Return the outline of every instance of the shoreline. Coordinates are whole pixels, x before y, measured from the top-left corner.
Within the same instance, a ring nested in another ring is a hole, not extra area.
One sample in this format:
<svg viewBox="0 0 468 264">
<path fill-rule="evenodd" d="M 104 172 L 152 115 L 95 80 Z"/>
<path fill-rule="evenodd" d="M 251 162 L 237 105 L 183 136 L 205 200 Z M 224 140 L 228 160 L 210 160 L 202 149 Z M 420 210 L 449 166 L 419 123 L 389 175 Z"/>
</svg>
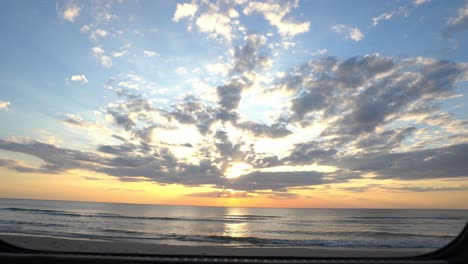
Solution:
<svg viewBox="0 0 468 264">
<path fill-rule="evenodd" d="M 201 207 L 224 208 L 235 208 L 258 209 L 323 209 L 327 209 L 352 210 L 356 209 L 371 210 L 445 210 L 468 211 L 468 207 L 466 208 L 457 208 L 435 207 L 432 208 L 428 207 L 421 207 L 417 208 L 407 207 L 386 207 L 382 208 L 376 207 L 275 207 L 253 206 L 224 206 L 202 205 L 180 204 L 169 204 L 147 203 L 139 203 L 119 202 L 103 201 L 71 200 L 49 199 L 25 198 L 18 198 L 0 197 L 0 200 L 23 200 L 38 201 L 61 202 L 84 203 L 102 203 L 107 204 L 138 205 L 161 206 L 169 206 L 192 207 Z"/>
<path fill-rule="evenodd" d="M 252 256 L 259 257 L 263 256 L 286 257 L 404 257 L 420 255 L 430 252 L 430 249 L 388 248 L 390 249 L 366 248 L 298 248 L 264 247 L 237 247 L 215 246 L 196 246 L 172 245 L 132 242 L 120 242 L 70 238 L 61 238 L 50 236 L 45 236 L 21 234 L 0 234 L 0 239 L 3 241 L 18 247 L 43 251 L 57 251 L 83 253 L 108 253 L 158 255 L 189 255 L 212 256 Z"/>
</svg>

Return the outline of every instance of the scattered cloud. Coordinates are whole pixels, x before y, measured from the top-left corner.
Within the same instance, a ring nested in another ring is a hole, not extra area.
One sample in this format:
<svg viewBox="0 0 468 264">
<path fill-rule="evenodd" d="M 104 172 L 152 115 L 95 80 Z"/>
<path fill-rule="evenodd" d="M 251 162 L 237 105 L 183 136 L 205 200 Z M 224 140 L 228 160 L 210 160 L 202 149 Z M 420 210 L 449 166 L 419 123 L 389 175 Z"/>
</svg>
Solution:
<svg viewBox="0 0 468 264">
<path fill-rule="evenodd" d="M 143 51 L 145 57 L 156 57 L 160 55 L 160 54 L 154 51 L 146 50 Z"/>
<path fill-rule="evenodd" d="M 11 104 L 10 103 L 9 101 L 0 101 L 0 110 L 5 110 L 9 108 L 7 107 Z"/>
<path fill-rule="evenodd" d="M 233 29 L 231 25 L 231 18 L 228 13 L 223 13 L 219 12 L 218 8 L 214 6 L 210 6 L 210 8 L 199 16 L 196 21 L 196 25 L 199 31 L 204 33 L 208 33 L 210 38 L 216 38 L 220 36 L 224 38 L 229 42 L 231 42 L 234 36 Z"/>
<path fill-rule="evenodd" d="M 106 37 L 108 34 L 109 33 L 105 30 L 99 28 L 95 30 L 91 33 L 91 38 L 95 40 L 99 37 Z"/>
<path fill-rule="evenodd" d="M 463 5 L 465 6 L 460 7 L 457 11 L 458 15 L 449 19 L 442 33 L 444 37 L 452 37 L 455 33 L 467 30 L 468 28 L 468 4 Z"/>
<path fill-rule="evenodd" d="M 193 17 L 198 10 L 198 6 L 194 3 L 184 3 L 180 4 L 177 4 L 175 13 L 174 14 L 172 20 L 176 22 L 183 18 L 193 18 Z"/>
<path fill-rule="evenodd" d="M 68 82 L 78 83 L 82 85 L 88 83 L 88 81 L 85 75 L 81 74 L 82 75 L 73 75 L 68 78 L 67 79 Z"/>
<path fill-rule="evenodd" d="M 341 24 L 342 25 L 336 25 L 332 27 L 332 30 L 345 36 L 346 39 L 350 39 L 356 42 L 358 42 L 362 40 L 365 37 L 363 33 L 357 28 L 353 28 L 353 27 Z"/>
<path fill-rule="evenodd" d="M 468 177 L 468 165 L 465 161 L 468 151 L 468 144 L 464 144 L 452 145 L 447 147 L 402 153 L 390 153 L 375 155 L 359 155 L 343 158 L 337 161 L 340 167 L 363 172 L 373 172 L 378 179 L 395 179 L 412 180 L 441 178 Z"/>
<path fill-rule="evenodd" d="M 395 11 L 391 12 L 384 13 L 376 17 L 372 18 L 373 23 L 372 23 L 374 27 L 378 25 L 380 22 L 381 21 L 386 20 L 390 20 L 393 16 L 395 13 Z"/>
<path fill-rule="evenodd" d="M 253 13 L 258 13 L 262 14 L 267 21 L 273 26 L 277 28 L 279 34 L 284 37 L 292 37 L 298 34 L 304 33 L 309 31 L 310 27 L 310 22 L 295 22 L 289 19 L 286 19 L 285 16 L 291 12 L 297 5 L 290 2 L 287 2 L 282 5 L 280 3 L 252 1 L 247 4 L 243 11 L 244 15 L 249 15 Z"/>
<path fill-rule="evenodd" d="M 240 24 L 239 18 L 240 14 L 237 8 L 239 6 L 243 14 L 247 16 L 254 14 L 261 14 L 268 22 L 272 26 L 276 28 L 278 33 L 281 37 L 289 39 L 298 34 L 308 32 L 310 28 L 310 21 L 298 22 L 287 16 L 298 6 L 297 0 L 295 3 L 289 1 L 277 3 L 272 1 L 263 2 L 257 1 L 250 1 L 219 2 L 213 3 L 203 1 L 197 4 L 191 3 L 177 4 L 175 12 L 173 16 L 173 21 L 177 22 L 185 18 L 189 20 L 188 30 L 191 31 L 195 25 L 201 33 L 207 33 L 209 38 L 218 39 L 224 39 L 230 44 L 236 36 L 236 32 L 246 33 L 246 27 Z M 288 48 L 288 43 L 283 44 Z"/>
<path fill-rule="evenodd" d="M 96 46 L 91 49 L 92 54 L 98 59 L 102 66 L 106 68 L 110 68 L 112 65 L 112 61 L 110 57 L 106 55 L 105 56 L 105 51 L 100 46 Z"/>
<path fill-rule="evenodd" d="M 393 11 L 384 13 L 376 17 L 372 18 L 372 23 L 374 27 L 378 26 L 378 25 L 380 22 L 392 19 L 393 17 L 399 15 L 403 15 L 407 16 L 408 14 L 407 8 L 403 6 L 400 6 L 398 9 Z"/>
<path fill-rule="evenodd" d="M 249 198 L 254 197 L 254 195 L 247 192 L 239 191 L 241 192 L 237 191 L 238 192 L 228 190 L 224 190 L 222 191 L 216 191 L 206 192 L 192 193 L 185 196 L 189 197 L 193 197 L 212 198 Z"/>
<path fill-rule="evenodd" d="M 417 6 L 431 2 L 431 0 L 413 0 L 413 4 Z"/>
<path fill-rule="evenodd" d="M 328 53 L 328 50 L 326 49 L 317 49 L 317 50 L 311 53 L 311 55 L 315 56 L 320 55 L 324 55 Z"/>
<path fill-rule="evenodd" d="M 116 52 L 112 53 L 112 56 L 116 58 L 124 56 L 126 53 L 127 55 L 128 50 L 122 50 L 124 51 Z"/>
<path fill-rule="evenodd" d="M 63 19 L 68 21 L 70 22 L 74 22 L 76 18 L 80 15 L 81 8 L 75 3 L 70 3 L 66 8 L 61 11 L 61 15 Z"/>
</svg>

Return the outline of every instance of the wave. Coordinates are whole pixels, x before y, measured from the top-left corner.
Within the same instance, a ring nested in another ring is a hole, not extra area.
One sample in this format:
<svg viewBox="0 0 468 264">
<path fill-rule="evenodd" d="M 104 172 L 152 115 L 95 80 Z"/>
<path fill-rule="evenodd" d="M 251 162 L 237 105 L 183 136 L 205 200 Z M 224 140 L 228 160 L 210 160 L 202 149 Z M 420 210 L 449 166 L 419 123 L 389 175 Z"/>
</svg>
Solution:
<svg viewBox="0 0 468 264">
<path fill-rule="evenodd" d="M 215 245 L 228 246 L 259 247 L 300 247 L 304 248 L 311 247 L 321 247 L 334 248 L 338 247 L 357 248 L 427 248 L 439 248 L 449 242 L 451 239 L 428 239 L 408 240 L 404 239 L 398 240 L 385 240 L 380 239 L 374 240 L 348 240 L 338 239 L 334 240 L 312 239 L 308 240 L 286 239 L 263 238 L 257 237 L 240 237 L 232 236 L 210 235 L 206 236 L 202 235 L 180 235 L 172 234 L 168 235 L 158 234 L 153 234 L 150 236 L 137 236 L 130 234 L 123 236 L 106 235 L 58 232 L 52 233 L 38 231 L 28 232 L 21 231 L 15 232 L 0 229 L 0 233 L 5 232 L 9 234 L 16 233 L 26 235 L 43 235 L 51 237 L 85 239 L 107 241 L 116 241 L 160 243 L 171 244 L 170 241 L 186 242 L 206 243 Z"/>
<path fill-rule="evenodd" d="M 273 231 L 274 230 L 269 230 L 265 232 L 268 232 L 281 234 L 296 235 L 324 236 L 327 237 L 327 236 L 356 237 L 375 237 L 379 238 L 386 237 L 411 238 L 436 238 L 447 239 L 454 238 L 454 236 L 447 235 L 429 234 L 405 233 L 396 232 L 376 231 L 298 231 L 279 230 Z"/>
<path fill-rule="evenodd" d="M 54 223 L 50 223 L 32 222 L 27 221 L 9 220 L 0 220 L 0 225 L 23 225 L 33 226 L 42 227 L 67 227 L 69 226 L 65 225 Z"/>
<path fill-rule="evenodd" d="M 275 216 L 247 215 L 226 215 L 225 217 L 217 219 L 213 218 L 202 218 L 180 217 L 165 217 L 143 216 L 132 216 L 115 214 L 107 213 L 99 213 L 89 214 L 66 211 L 43 209 L 22 208 L 14 207 L 7 208 L 0 208 L 0 210 L 26 212 L 40 214 L 60 216 L 71 217 L 103 218 L 129 219 L 140 220 L 170 221 L 184 221 L 207 222 L 212 222 L 235 223 L 242 223 L 246 221 L 259 220 L 265 220 L 270 218 L 274 218 Z"/>
<path fill-rule="evenodd" d="M 225 218 L 232 219 L 240 219 L 249 220 L 253 220 L 260 219 L 258 220 L 266 219 L 270 219 L 281 218 L 281 216 L 262 215 L 261 215 L 224 215 Z"/>
<path fill-rule="evenodd" d="M 406 220 L 417 219 L 426 219 L 445 220 L 468 220 L 468 218 L 464 217 L 448 217 L 436 216 L 438 217 L 432 216 L 353 216 L 355 217 L 350 217 L 348 218 L 359 219 L 364 219 L 379 220 L 392 219 L 390 220 L 397 219 L 402 219 Z"/>
</svg>

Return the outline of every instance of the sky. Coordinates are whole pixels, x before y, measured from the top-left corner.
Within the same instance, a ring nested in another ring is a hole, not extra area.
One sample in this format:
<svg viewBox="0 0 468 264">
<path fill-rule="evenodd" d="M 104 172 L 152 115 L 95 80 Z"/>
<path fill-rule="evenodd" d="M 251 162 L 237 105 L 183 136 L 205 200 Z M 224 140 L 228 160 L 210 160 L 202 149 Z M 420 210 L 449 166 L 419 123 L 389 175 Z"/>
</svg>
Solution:
<svg viewBox="0 0 468 264">
<path fill-rule="evenodd" d="M 1 2 L 0 17 L 1 46 L 0 57 L 0 197 L 156 204 L 263 207 L 384 208 L 468 208 L 468 107 L 465 102 L 468 91 L 468 2 L 433 0 L 389 1 L 206 1 L 16 1 L 9 0 Z"/>
</svg>

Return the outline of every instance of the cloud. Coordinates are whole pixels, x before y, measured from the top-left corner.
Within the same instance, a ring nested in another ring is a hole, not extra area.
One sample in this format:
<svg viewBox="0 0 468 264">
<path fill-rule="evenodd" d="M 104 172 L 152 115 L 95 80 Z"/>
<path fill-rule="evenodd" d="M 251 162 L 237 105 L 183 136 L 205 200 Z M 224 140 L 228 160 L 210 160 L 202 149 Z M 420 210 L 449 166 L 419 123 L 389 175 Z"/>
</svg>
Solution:
<svg viewBox="0 0 468 264">
<path fill-rule="evenodd" d="M 160 55 L 160 54 L 154 51 L 146 50 L 144 51 L 143 52 L 145 57 L 156 57 Z"/>
<path fill-rule="evenodd" d="M 105 56 L 105 51 L 100 46 L 96 46 L 91 49 L 92 54 L 94 55 L 96 59 L 98 59 L 102 66 L 106 68 L 110 68 L 112 65 L 112 61 L 110 57 L 106 55 Z"/>
<path fill-rule="evenodd" d="M 311 53 L 311 55 L 315 56 L 320 55 L 324 55 L 328 53 L 328 50 L 326 49 L 317 49 L 316 51 Z"/>
<path fill-rule="evenodd" d="M 94 163 L 95 167 L 101 161 L 100 157 L 94 154 L 68 149 L 64 149 L 53 146 L 53 145 L 37 141 L 29 140 L 25 140 L 17 142 L 4 140 L 0 139 L 0 149 L 28 154 L 39 158 L 46 163 L 39 168 L 30 168 L 19 166 L 12 168 L 21 172 L 35 172 L 55 174 L 57 173 L 64 172 L 70 169 L 83 168 L 91 168 Z"/>
<path fill-rule="evenodd" d="M 335 163 L 340 167 L 354 171 L 365 172 L 372 172 L 376 174 L 376 179 L 393 179 L 412 180 L 441 178 L 464 177 L 468 177 L 468 164 L 465 159 L 468 155 L 468 144 L 459 144 L 445 147 L 402 153 L 387 153 L 367 155 L 359 155 L 342 158 Z"/>
<path fill-rule="evenodd" d="M 185 195 L 187 197 L 193 197 L 212 198 L 249 198 L 254 197 L 254 195 L 247 192 L 235 192 L 227 190 L 221 190 L 223 191 L 219 191 L 203 192 L 193 193 Z"/>
<path fill-rule="evenodd" d="M 229 188 L 237 190 L 246 190 L 244 191 L 261 190 L 284 191 L 288 188 L 300 186 L 305 186 L 325 184 L 330 181 L 325 179 L 325 174 L 323 173 L 311 171 L 295 172 L 285 171 L 283 172 L 254 172 L 232 179 L 231 182 L 226 185 Z"/>
<path fill-rule="evenodd" d="M 146 192 L 146 190 L 141 189 L 137 189 L 121 188 L 108 188 L 105 190 L 114 191 L 120 191 L 135 192 Z"/>
<path fill-rule="evenodd" d="M 254 135 L 258 137 L 279 138 L 281 138 L 292 134 L 292 132 L 286 128 L 284 124 L 276 123 L 272 125 L 271 126 L 254 122 L 250 121 L 247 121 L 242 123 L 236 124 L 236 127 L 246 130 L 250 132 Z"/>
<path fill-rule="evenodd" d="M 316 60 L 312 60 L 293 71 L 278 78 L 275 82 L 276 89 L 286 90 L 295 94 L 291 101 L 291 110 L 288 122 L 298 122 L 303 125 L 310 124 L 314 119 L 327 120 L 327 128 L 322 132 L 322 136 L 354 137 L 361 134 L 373 132 L 376 128 L 399 118 L 416 109 L 428 111 L 420 108 L 430 105 L 435 106 L 436 102 L 444 100 L 454 93 L 457 83 L 464 79 L 467 69 L 465 64 L 446 61 L 413 59 L 398 61 L 392 58 L 373 54 L 360 57 L 355 57 L 342 61 L 329 56 Z"/>
<path fill-rule="evenodd" d="M 341 24 L 340 25 L 336 25 L 332 27 L 332 30 L 345 36 L 346 39 L 351 39 L 356 42 L 358 42 L 362 40 L 365 36 L 364 35 L 358 28 L 354 28 L 350 26 Z"/>
<path fill-rule="evenodd" d="M 332 124 L 332 128 L 326 130 L 325 134 L 334 133 L 356 135 L 366 132 L 371 132 L 378 126 L 387 122 L 389 117 L 393 115 L 397 115 L 419 100 L 423 100 L 425 106 L 430 101 L 435 101 L 448 95 L 455 89 L 455 85 L 466 70 L 463 65 L 446 61 L 437 61 L 429 65 L 419 66 L 418 72 L 412 72 L 410 65 L 407 71 L 397 71 L 384 77 L 368 83 L 367 87 L 352 100 L 349 101 L 348 112 L 340 117 L 337 121 Z"/>
<path fill-rule="evenodd" d="M 95 30 L 90 34 L 91 38 L 95 40 L 99 37 L 106 37 L 108 34 L 109 33 L 105 30 L 99 28 Z"/>
<path fill-rule="evenodd" d="M 417 130 L 415 127 L 409 127 L 405 128 L 402 128 L 391 130 L 384 131 L 379 133 L 373 133 L 365 134 L 359 137 L 353 141 L 355 148 L 367 152 L 382 152 L 389 151 L 401 146 L 401 143 L 413 133 Z"/>
<path fill-rule="evenodd" d="M 95 181 L 104 180 L 101 178 L 99 178 L 86 176 L 84 177 L 83 178 L 87 180 L 91 180 Z"/>
<path fill-rule="evenodd" d="M 44 161 L 45 164 L 37 168 L 27 167 L 17 165 L 11 162 L 2 162 L 0 165 L 20 172 L 31 173 L 41 173 L 56 174 L 75 169 L 80 169 L 98 172 L 117 177 L 123 181 L 154 181 L 160 183 L 176 183 L 186 185 L 221 184 L 220 171 L 207 162 L 196 165 L 188 164 L 179 164 L 173 155 L 164 148 L 157 148 L 156 152 L 142 156 L 137 156 L 130 154 L 113 157 L 104 157 L 100 155 L 92 153 L 57 147 L 53 145 L 32 140 L 24 140 L 17 142 L 4 140 L 0 139 L 0 149 L 32 155 Z M 144 175 L 144 179 L 140 178 Z"/>
<path fill-rule="evenodd" d="M 244 15 L 249 15 L 253 13 L 258 13 L 262 14 L 267 21 L 273 26 L 277 28 L 279 34 L 283 37 L 293 37 L 298 34 L 304 33 L 309 31 L 310 27 L 310 22 L 296 22 L 286 19 L 285 20 L 285 16 L 293 10 L 297 6 L 289 2 L 283 5 L 278 3 L 270 2 L 262 2 L 252 1 L 247 4 L 243 11 Z"/>
<path fill-rule="evenodd" d="M 0 101 L 0 110 L 5 110 L 9 108 L 7 107 L 11 104 L 10 103 L 9 101 Z"/>
<path fill-rule="evenodd" d="M 381 21 L 386 20 L 390 20 L 393 16 L 395 13 L 395 11 L 391 12 L 384 13 L 376 17 L 372 18 L 373 23 L 372 23 L 374 27 L 378 25 L 380 22 Z"/>
<path fill-rule="evenodd" d="M 172 20 L 177 22 L 185 18 L 189 20 L 188 31 L 190 31 L 195 27 L 200 32 L 208 34 L 209 38 L 221 40 L 225 40 L 230 44 L 237 36 L 243 36 L 243 34 L 236 35 L 236 33 L 246 33 L 246 27 L 242 25 L 238 19 L 240 15 L 237 9 L 237 5 L 241 8 L 244 15 L 249 16 L 256 13 L 261 14 L 268 22 L 272 26 L 276 28 L 280 36 L 284 38 L 291 38 L 298 34 L 308 32 L 310 28 L 310 22 L 297 22 L 287 16 L 298 6 L 297 1 L 293 3 L 289 2 L 276 3 L 271 1 L 264 2 L 256 1 L 211 2 L 203 1 L 197 4 L 189 3 L 177 4 Z"/>
<path fill-rule="evenodd" d="M 372 23 L 375 28 L 381 21 L 391 20 L 394 16 L 400 15 L 404 15 L 407 16 L 408 14 L 406 7 L 402 6 L 396 10 L 389 12 L 384 13 L 376 17 L 372 18 Z M 425 0 L 421 0 L 423 1 Z"/>
<path fill-rule="evenodd" d="M 230 80 L 230 82 L 224 85 L 217 86 L 217 92 L 219 100 L 219 104 L 224 110 L 229 111 L 236 109 L 240 103 L 242 91 L 247 84 L 243 80 L 239 78 L 235 78 Z"/>
<path fill-rule="evenodd" d="M 70 22 L 74 22 L 77 17 L 79 16 L 81 9 L 77 4 L 73 3 L 71 3 L 62 11 L 61 15 L 63 19 L 68 21 Z"/>
<path fill-rule="evenodd" d="M 250 34 L 244 38 L 246 44 L 242 46 L 235 49 L 234 54 L 234 65 L 232 71 L 241 74 L 247 71 L 252 71 L 257 67 L 261 66 L 267 56 L 261 56 L 259 53 L 260 48 L 265 45 L 267 40 L 265 36 L 261 35 L 254 34 Z"/>
<path fill-rule="evenodd" d="M 225 131 L 216 131 L 214 137 L 215 142 L 214 143 L 216 151 L 218 152 L 220 156 L 216 158 L 216 162 L 218 163 L 221 170 L 224 173 L 228 167 L 231 162 L 238 162 L 242 161 L 244 157 L 244 153 L 240 149 L 242 146 L 242 144 L 235 144 L 229 140 L 228 135 Z"/>
<path fill-rule="evenodd" d="M 172 20 L 176 22 L 183 18 L 193 18 L 195 14 L 198 10 L 198 6 L 196 4 L 192 3 L 183 3 L 181 4 L 177 4 L 175 13 L 174 14 Z"/>
<path fill-rule="evenodd" d="M 319 142 L 313 141 L 308 142 L 300 143 L 295 144 L 292 150 L 288 156 L 284 157 L 281 161 L 281 163 L 289 165 L 308 165 L 312 164 L 317 163 L 329 162 L 335 158 L 333 157 L 337 154 L 337 150 L 330 148 L 326 148 L 322 146 Z"/>
<path fill-rule="evenodd" d="M 230 65 L 226 63 L 212 63 L 214 64 L 209 64 L 205 65 L 205 68 L 207 72 L 214 75 L 218 75 L 225 76 L 228 74 Z"/>
<path fill-rule="evenodd" d="M 385 187 L 382 189 L 397 192 L 444 192 L 451 191 L 449 192 L 456 191 L 466 191 L 468 190 L 468 186 L 448 187 L 425 187 L 405 186 L 400 186 L 396 187 Z"/>
<path fill-rule="evenodd" d="M 68 78 L 67 79 L 68 82 L 72 82 L 81 84 L 82 85 L 88 83 L 88 81 L 85 75 L 81 74 L 82 75 L 73 75 Z"/>
<path fill-rule="evenodd" d="M 120 57 L 124 56 L 128 51 L 129 50 L 124 50 L 120 52 L 116 52 L 112 53 L 112 56 L 117 58 Z"/>
<path fill-rule="evenodd" d="M 364 186 L 340 187 L 337 189 L 357 193 L 364 192 L 375 189 L 377 189 L 381 191 L 392 192 L 435 192 L 460 191 L 464 191 L 468 190 L 468 186 L 464 186 L 460 185 L 456 186 L 438 187 L 426 187 L 406 185 L 394 185 L 394 186 L 378 184 L 368 184 Z"/>
<path fill-rule="evenodd" d="M 417 6 L 431 2 L 431 0 L 413 0 L 413 4 L 416 6 Z"/>
<path fill-rule="evenodd" d="M 295 193 L 284 192 L 264 191 L 246 192 L 248 191 L 239 191 L 224 190 L 220 191 L 203 192 L 193 193 L 185 195 L 187 197 L 191 197 L 214 198 L 250 198 L 259 197 L 271 199 L 295 199 L 301 196 Z"/>
<path fill-rule="evenodd" d="M 199 31 L 205 33 L 209 33 L 210 38 L 216 38 L 220 36 L 224 38 L 230 43 L 234 37 L 233 28 L 230 23 L 231 23 L 231 17 L 227 14 L 219 12 L 218 8 L 214 6 L 210 6 L 208 10 L 203 13 L 198 17 L 196 21 L 196 25 Z"/>
<path fill-rule="evenodd" d="M 450 18 L 447 23 L 444 29 L 443 30 L 442 35 L 445 37 L 452 37 L 455 33 L 459 32 L 464 31 L 468 28 L 468 4 L 465 4 L 465 5 L 461 7 L 457 10 L 458 16 Z"/>
<path fill-rule="evenodd" d="M 190 124 L 195 125 L 202 135 L 204 135 L 209 132 L 211 125 L 216 119 L 216 110 L 212 107 L 206 105 L 199 99 L 192 96 L 188 96 L 184 98 L 182 102 L 173 105 L 173 110 L 163 114 L 169 118 L 174 118 L 182 124 Z"/>
</svg>

